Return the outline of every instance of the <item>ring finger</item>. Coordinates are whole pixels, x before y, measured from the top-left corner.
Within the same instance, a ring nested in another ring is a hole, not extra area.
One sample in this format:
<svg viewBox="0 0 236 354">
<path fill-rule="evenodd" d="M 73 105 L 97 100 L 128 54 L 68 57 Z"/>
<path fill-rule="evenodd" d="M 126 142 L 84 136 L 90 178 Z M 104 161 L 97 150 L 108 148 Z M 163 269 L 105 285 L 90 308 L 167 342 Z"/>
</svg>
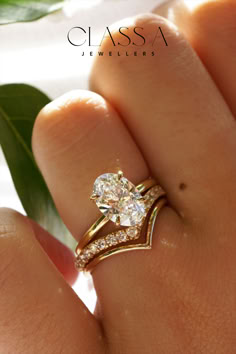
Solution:
<svg viewBox="0 0 236 354">
<path fill-rule="evenodd" d="M 99 95 L 87 91 L 76 91 L 63 96 L 44 108 L 37 119 L 33 137 L 33 145 L 35 156 L 54 198 L 59 211 L 68 227 L 78 240 L 90 225 L 99 215 L 97 208 L 89 199 L 93 183 L 96 177 L 106 172 L 116 172 L 120 169 L 129 180 L 136 184 L 147 178 L 149 174 L 147 166 L 140 152 L 119 116 Z M 173 230 L 181 229 L 180 220 L 176 213 L 169 208 L 164 208 L 158 218 L 158 229 L 154 237 L 155 241 L 151 252 L 144 251 L 124 253 L 108 259 L 97 266 L 93 272 L 95 285 L 101 307 L 100 318 L 104 319 L 104 325 L 113 341 L 118 341 L 118 333 L 123 336 L 132 326 L 133 330 L 128 339 L 133 345 L 137 345 L 137 334 L 141 344 L 145 342 L 140 335 L 139 317 L 142 310 L 148 318 L 157 304 L 155 299 L 143 303 L 144 298 L 152 298 L 153 288 L 158 286 L 156 280 L 157 273 L 164 274 L 164 268 L 173 266 L 177 259 L 183 259 L 184 245 L 181 250 L 165 247 L 166 243 L 171 244 L 176 243 L 176 236 Z M 156 328 L 155 320 L 149 325 Z M 165 244 L 163 241 L 161 235 L 165 235 Z M 155 337 L 155 330 L 151 333 Z M 139 284 L 143 286 L 142 292 Z M 129 310 L 124 312 L 124 308 Z"/>
</svg>

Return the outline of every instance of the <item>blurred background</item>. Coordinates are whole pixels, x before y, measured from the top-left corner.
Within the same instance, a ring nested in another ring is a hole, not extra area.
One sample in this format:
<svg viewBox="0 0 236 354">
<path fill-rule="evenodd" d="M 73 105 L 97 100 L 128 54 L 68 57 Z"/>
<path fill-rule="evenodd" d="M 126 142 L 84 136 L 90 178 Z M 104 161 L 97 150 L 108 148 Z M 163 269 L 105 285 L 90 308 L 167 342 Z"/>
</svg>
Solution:
<svg viewBox="0 0 236 354">
<path fill-rule="evenodd" d="M 13 24 L 0 26 L 0 84 L 13 83 L 26 83 L 37 87 L 47 94 L 53 99 L 66 92 L 75 89 L 87 89 L 89 72 L 93 58 L 88 55 L 81 56 L 82 49 L 71 45 L 67 39 L 67 33 L 73 26 L 80 26 L 84 28 L 92 27 L 94 44 L 100 42 L 106 26 L 123 18 L 144 12 L 149 12 L 163 1 L 158 0 L 68 0 L 63 10 L 45 17 L 34 22 Z M 13 185 L 9 171 L 0 147 L 0 207 L 9 207 L 25 214 Z M 92 312 L 96 301 L 96 295 L 92 285 L 92 281 L 81 274 L 73 288 Z M 84 50 L 90 53 L 87 46 Z"/>
</svg>

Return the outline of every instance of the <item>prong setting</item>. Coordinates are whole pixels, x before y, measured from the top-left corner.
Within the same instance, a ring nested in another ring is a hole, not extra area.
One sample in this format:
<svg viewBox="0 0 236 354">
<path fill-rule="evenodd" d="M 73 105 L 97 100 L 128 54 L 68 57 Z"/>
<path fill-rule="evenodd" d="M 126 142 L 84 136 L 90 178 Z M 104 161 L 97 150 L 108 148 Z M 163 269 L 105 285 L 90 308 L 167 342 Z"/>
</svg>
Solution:
<svg viewBox="0 0 236 354">
<path fill-rule="evenodd" d="M 138 224 L 142 219 L 145 214 L 145 203 L 140 192 L 136 188 L 128 179 L 124 177 L 122 171 L 118 171 L 117 173 L 107 173 L 100 176 L 96 179 L 94 184 L 92 198 L 95 202 L 101 212 L 117 225 L 122 226 L 132 226 Z"/>
<path fill-rule="evenodd" d="M 120 220 L 121 222 L 119 214 L 116 219 L 115 225 L 116 224 L 118 227 L 120 224 Z"/>
<path fill-rule="evenodd" d="M 123 177 L 123 173 L 120 169 L 117 174 L 118 176 L 118 180 L 119 180 Z"/>
<path fill-rule="evenodd" d="M 75 264 L 78 269 L 82 271 L 91 271 L 95 265 L 104 259 L 116 253 L 123 252 L 130 249 L 151 249 L 152 241 L 152 235 L 154 223 L 157 215 L 161 209 L 166 203 L 166 199 L 162 198 L 159 203 L 155 205 L 155 208 L 151 209 L 154 205 L 155 202 L 165 194 L 162 188 L 156 185 L 152 185 L 142 192 L 147 192 L 143 195 L 136 195 L 138 194 L 135 189 L 129 188 L 129 191 L 133 190 L 133 195 L 129 196 L 132 198 L 132 202 L 136 197 L 144 203 L 145 207 L 145 212 L 138 223 L 136 222 L 129 227 L 114 231 L 109 234 L 97 239 L 92 240 L 98 231 L 97 226 L 97 222 L 99 221 L 104 227 L 104 218 L 97 221 L 95 225 L 96 227 L 95 233 L 89 235 L 87 242 L 77 246 L 76 253 L 77 255 Z M 129 241 L 133 241 L 139 238 L 147 216 L 148 220 L 148 225 L 147 230 L 146 243 L 129 243 Z M 114 212 L 114 218 L 113 222 L 122 227 L 122 219 L 123 215 L 116 209 Z M 105 186 L 109 192 L 110 185 L 104 184 L 101 189 L 102 192 Z M 114 183 L 118 183 L 117 173 L 114 177 Z M 114 194 L 114 199 L 111 198 L 112 202 L 116 202 L 116 194 Z M 99 194 L 100 190 L 97 192 L 94 187 L 93 194 Z M 149 209 L 151 211 L 150 220 L 148 215 Z M 105 219 L 109 220 L 109 214 L 105 218 Z M 124 176 L 120 183 L 123 183 Z M 114 189 L 114 184 L 110 186 Z M 107 196 L 112 197 L 112 193 Z M 101 198 L 100 194 L 97 198 Z M 124 244 L 128 242 L 128 246 Z M 139 190 L 139 185 L 136 189 Z M 122 193 L 127 191 L 122 190 Z M 127 197 L 126 193 L 123 194 Z"/>
<path fill-rule="evenodd" d="M 90 195 L 90 200 L 96 201 L 95 200 L 100 196 L 95 193 L 92 193 L 91 197 Z"/>
</svg>

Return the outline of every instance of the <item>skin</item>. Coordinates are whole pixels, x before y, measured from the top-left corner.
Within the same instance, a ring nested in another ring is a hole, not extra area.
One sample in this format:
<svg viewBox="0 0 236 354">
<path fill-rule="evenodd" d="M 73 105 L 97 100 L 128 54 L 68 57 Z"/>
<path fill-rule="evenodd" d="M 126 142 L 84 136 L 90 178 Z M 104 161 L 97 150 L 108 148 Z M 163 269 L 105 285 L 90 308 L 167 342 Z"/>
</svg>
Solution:
<svg viewBox="0 0 236 354">
<path fill-rule="evenodd" d="M 166 48 L 162 41 L 158 41 L 158 57 L 99 57 L 95 60 L 90 81 L 90 91 L 73 91 L 53 101 L 41 111 L 36 121 L 33 137 L 33 148 L 36 159 L 64 221 L 77 241 L 99 214 L 97 207 L 88 199 L 95 178 L 105 172 L 123 170 L 126 177 L 136 184 L 152 174 L 167 192 L 169 205 L 162 209 L 155 227 L 152 251 L 129 252 L 111 257 L 98 265 L 92 274 L 98 298 L 95 314 L 91 314 L 56 269 L 45 252 L 50 235 L 45 235 L 25 217 L 7 209 L 0 210 L 0 248 L 1 252 L 0 275 L 1 294 L 0 301 L 0 347 L 2 353 L 45 353 L 88 354 L 92 353 L 153 354 L 212 354 L 235 354 L 236 342 L 235 332 L 236 324 L 236 237 L 235 211 L 236 205 L 236 165 L 235 161 L 236 143 L 236 128 L 235 121 L 236 103 L 233 77 L 235 73 L 235 23 L 236 5 L 234 1 L 206 1 L 190 12 L 175 3 L 169 3 L 177 26 L 154 14 L 141 15 L 135 18 L 122 20 L 122 27 L 143 26 L 148 39 L 145 50 L 150 51 L 153 28 L 160 25 L 169 44 Z M 101 50 L 112 50 L 110 41 L 106 39 Z M 167 16 L 163 7 L 154 11 Z M 72 274 L 68 265 L 66 279 Z M 44 247 L 39 246 L 44 239 Z M 114 29 L 114 37 L 118 36 Z"/>
</svg>

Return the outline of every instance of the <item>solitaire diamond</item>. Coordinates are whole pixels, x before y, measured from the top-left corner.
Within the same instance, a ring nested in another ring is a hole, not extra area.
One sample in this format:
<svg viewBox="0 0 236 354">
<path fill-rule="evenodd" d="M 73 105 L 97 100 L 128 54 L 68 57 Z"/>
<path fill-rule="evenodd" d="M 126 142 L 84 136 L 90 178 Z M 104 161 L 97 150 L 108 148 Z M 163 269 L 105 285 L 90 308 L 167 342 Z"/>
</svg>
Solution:
<svg viewBox="0 0 236 354">
<path fill-rule="evenodd" d="M 101 212 L 116 224 L 124 226 L 133 226 L 141 223 L 146 214 L 145 203 L 142 196 L 133 184 L 124 177 L 121 172 L 117 174 L 111 173 L 107 173 L 102 175 L 97 178 L 94 184 L 93 192 L 92 196 Z"/>
</svg>

